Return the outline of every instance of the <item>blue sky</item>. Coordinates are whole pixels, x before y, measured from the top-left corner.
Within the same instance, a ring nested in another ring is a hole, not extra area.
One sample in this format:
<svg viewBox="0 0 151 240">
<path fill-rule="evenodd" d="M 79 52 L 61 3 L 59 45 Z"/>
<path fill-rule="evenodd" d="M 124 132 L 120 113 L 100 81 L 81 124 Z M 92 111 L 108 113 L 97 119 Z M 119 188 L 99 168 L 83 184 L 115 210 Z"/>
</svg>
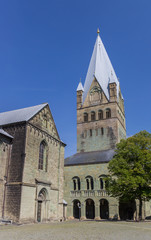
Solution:
<svg viewBox="0 0 151 240">
<path fill-rule="evenodd" d="M 128 136 L 145 129 L 151 133 L 151 25 L 151 0 L 92 0 L 30 0 L 0 0 L 0 84 L 1 88 L 0 99 L 0 112 L 26 107 L 48 102 L 50 106 L 55 122 L 61 138 L 67 145 L 65 155 L 68 156 L 76 152 L 76 89 L 81 76 L 83 84 L 84 82 L 95 41 L 97 36 L 96 32 L 98 27 L 100 28 L 100 35 L 107 51 L 116 73 L 119 78 L 122 91 L 125 101 L 126 123 Z"/>
</svg>

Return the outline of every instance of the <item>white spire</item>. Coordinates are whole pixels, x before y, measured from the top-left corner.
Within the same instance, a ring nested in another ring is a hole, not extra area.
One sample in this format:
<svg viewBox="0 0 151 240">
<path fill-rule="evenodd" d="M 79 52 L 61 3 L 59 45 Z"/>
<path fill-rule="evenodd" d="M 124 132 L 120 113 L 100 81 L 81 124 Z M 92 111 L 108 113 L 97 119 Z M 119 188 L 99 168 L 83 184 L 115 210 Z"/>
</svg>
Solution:
<svg viewBox="0 0 151 240">
<path fill-rule="evenodd" d="M 77 88 L 77 91 L 81 91 L 80 90 L 84 91 L 84 89 L 82 83 L 81 82 L 81 78 Z"/>
<path fill-rule="evenodd" d="M 84 86 L 83 101 L 84 102 L 91 85 L 91 84 L 95 77 L 96 79 L 99 83 L 107 98 L 109 99 L 109 91 L 108 84 L 114 80 L 114 81 L 117 85 L 117 94 L 119 91 L 119 82 L 116 75 L 112 65 L 109 58 L 102 41 L 99 35 L 99 29 L 97 32 L 98 34 L 94 48 L 90 62 L 88 70 L 86 77 Z"/>
</svg>

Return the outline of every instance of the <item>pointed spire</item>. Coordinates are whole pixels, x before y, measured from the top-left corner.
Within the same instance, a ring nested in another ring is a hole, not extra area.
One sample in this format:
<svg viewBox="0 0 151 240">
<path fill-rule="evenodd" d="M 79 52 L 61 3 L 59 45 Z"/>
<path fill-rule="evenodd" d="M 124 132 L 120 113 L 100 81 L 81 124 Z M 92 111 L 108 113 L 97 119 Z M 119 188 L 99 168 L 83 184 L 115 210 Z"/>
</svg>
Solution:
<svg viewBox="0 0 151 240">
<path fill-rule="evenodd" d="M 97 33 L 98 35 L 94 47 L 88 70 L 86 77 L 84 86 L 83 101 L 84 102 L 90 88 L 91 84 L 95 77 L 102 89 L 108 100 L 109 98 L 109 91 L 108 86 L 111 78 L 115 80 L 114 81 L 117 85 L 117 94 L 119 90 L 119 82 L 116 75 L 112 65 L 109 58 L 102 41 L 99 34 L 100 32 L 98 28 Z M 112 72 L 112 77 L 111 74 L 111 70 Z"/>
<path fill-rule="evenodd" d="M 81 78 L 80 77 L 80 81 L 77 88 L 77 91 L 84 91 L 84 90 L 83 86 L 81 82 Z"/>
</svg>

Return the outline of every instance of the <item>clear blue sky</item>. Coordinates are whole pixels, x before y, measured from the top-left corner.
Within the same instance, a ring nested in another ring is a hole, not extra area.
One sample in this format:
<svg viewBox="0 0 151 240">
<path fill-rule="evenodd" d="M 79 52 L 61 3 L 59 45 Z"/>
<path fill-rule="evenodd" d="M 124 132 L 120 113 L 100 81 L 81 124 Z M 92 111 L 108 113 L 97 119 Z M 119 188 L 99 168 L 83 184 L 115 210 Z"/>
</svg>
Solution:
<svg viewBox="0 0 151 240">
<path fill-rule="evenodd" d="M 75 0 L 5 0 L 0 0 L 0 84 L 1 88 L 0 95 L 0 112 L 26 107 L 48 102 L 61 138 L 67 144 L 65 156 L 68 156 L 76 152 L 76 89 L 80 78 L 84 81 L 95 41 L 97 36 L 96 32 L 98 27 L 100 28 L 100 35 L 110 58 L 116 73 L 120 80 L 120 83 L 125 102 L 127 133 L 128 136 L 145 129 L 151 133 L 151 23 L 151 0 L 145 0 Z"/>
</svg>

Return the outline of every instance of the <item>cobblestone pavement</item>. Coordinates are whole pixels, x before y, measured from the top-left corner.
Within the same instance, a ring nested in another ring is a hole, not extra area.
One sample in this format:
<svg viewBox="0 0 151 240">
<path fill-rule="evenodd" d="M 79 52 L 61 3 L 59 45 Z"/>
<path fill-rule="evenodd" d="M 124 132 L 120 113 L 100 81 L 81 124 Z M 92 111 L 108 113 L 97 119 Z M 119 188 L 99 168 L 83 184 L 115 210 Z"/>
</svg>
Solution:
<svg viewBox="0 0 151 240">
<path fill-rule="evenodd" d="M 16 226 L 12 225 L 6 226 L 0 226 L 0 240 L 94 240 L 92 239 L 99 240 L 151 240 L 151 222 L 143 222 L 139 223 L 133 222 L 107 222 L 99 221 L 101 222 L 89 221 L 85 221 L 81 222 L 75 221 L 68 222 L 58 223 L 36 224 L 24 225 Z"/>
</svg>

